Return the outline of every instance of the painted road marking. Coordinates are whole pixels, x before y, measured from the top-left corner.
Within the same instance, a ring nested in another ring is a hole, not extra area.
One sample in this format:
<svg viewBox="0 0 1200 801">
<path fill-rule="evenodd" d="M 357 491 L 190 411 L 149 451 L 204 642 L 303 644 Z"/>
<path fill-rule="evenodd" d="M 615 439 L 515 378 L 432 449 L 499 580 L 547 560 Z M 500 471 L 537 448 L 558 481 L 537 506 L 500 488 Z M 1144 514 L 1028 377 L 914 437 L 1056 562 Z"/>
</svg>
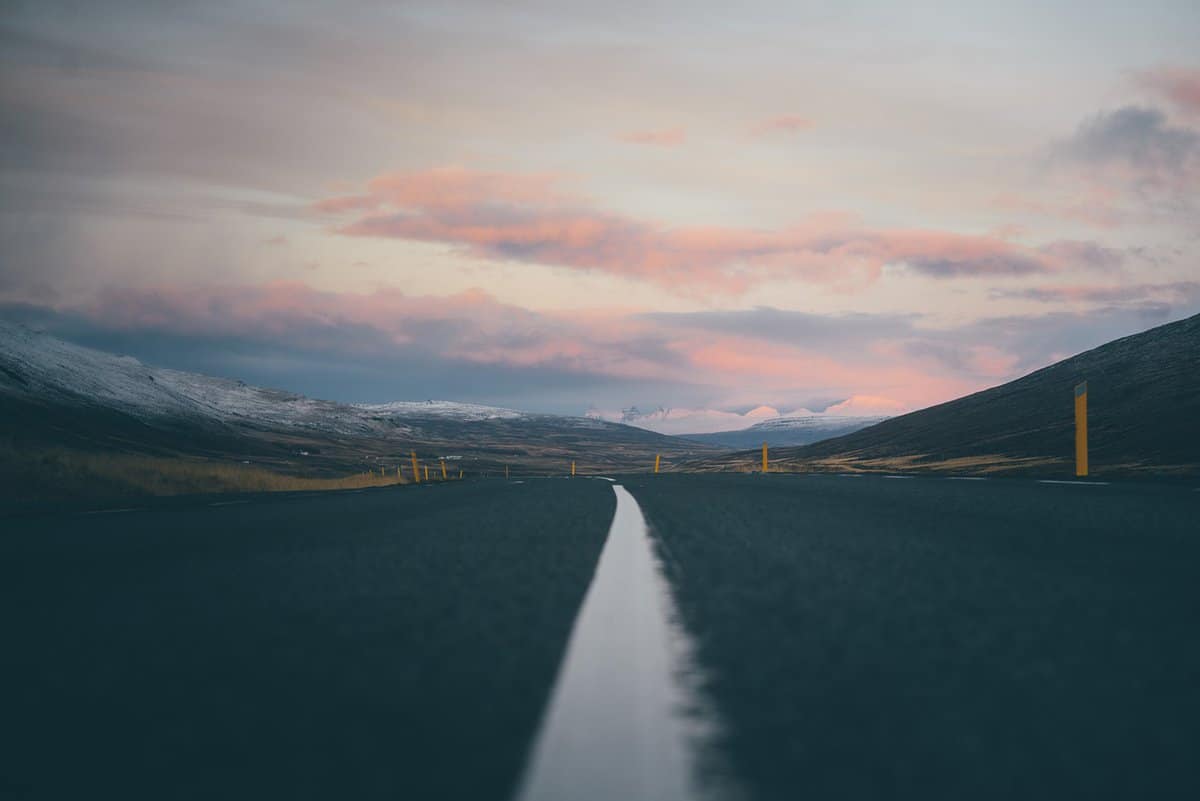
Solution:
<svg viewBox="0 0 1200 801">
<path fill-rule="evenodd" d="M 102 510 L 95 510 L 82 513 L 88 515 L 109 514 L 131 512 L 143 510 L 138 507 L 131 507 L 129 508 L 122 508 Z"/>
<path fill-rule="evenodd" d="M 884 478 L 891 479 L 911 479 L 915 476 L 902 475 L 885 475 Z"/>
<path fill-rule="evenodd" d="M 843 473 L 841 474 L 836 474 L 842 477 L 855 477 L 855 478 L 864 476 L 858 473 L 853 474 Z"/>
<path fill-rule="evenodd" d="M 1075 485 L 1098 486 L 1108 486 L 1110 482 L 1096 481 L 1055 480 L 1038 480 L 1037 483 L 1050 484 Z"/>
<path fill-rule="evenodd" d="M 605 480 L 610 482 L 615 483 L 616 480 L 613 478 L 605 476 L 597 476 L 594 478 Z"/>
<path fill-rule="evenodd" d="M 690 661 L 691 647 L 686 633 L 672 623 L 677 619 L 671 594 L 660 571 L 640 507 L 621 484 L 613 484 L 618 504 L 602 554 L 575 624 L 557 680 L 517 797 L 523 801 L 611 801 L 615 799 L 653 799 L 657 801 L 681 801 L 697 798 L 697 754 L 706 739 L 716 734 L 713 720 L 693 689 L 698 683 L 685 684 L 684 676 L 696 676 Z"/>
<path fill-rule="evenodd" d="M 249 503 L 249 500 L 235 500 L 231 501 L 216 502 L 210 503 L 207 506 L 214 507 L 233 505 L 244 504 Z"/>
<path fill-rule="evenodd" d="M 963 476 L 951 476 L 949 477 L 945 477 L 949 480 L 972 481 L 985 481 L 989 479 L 985 477 Z"/>
</svg>

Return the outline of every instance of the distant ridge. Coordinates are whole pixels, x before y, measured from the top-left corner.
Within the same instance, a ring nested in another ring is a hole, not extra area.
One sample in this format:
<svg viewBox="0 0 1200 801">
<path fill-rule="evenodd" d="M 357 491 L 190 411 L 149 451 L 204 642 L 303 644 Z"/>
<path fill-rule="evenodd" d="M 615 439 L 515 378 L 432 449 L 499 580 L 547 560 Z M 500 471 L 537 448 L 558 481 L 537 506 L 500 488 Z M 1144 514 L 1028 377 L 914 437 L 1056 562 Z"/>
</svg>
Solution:
<svg viewBox="0 0 1200 801">
<path fill-rule="evenodd" d="M 780 470 L 929 470 L 970 474 L 1031 474 L 1062 477 L 1073 475 L 1073 387 L 1086 379 L 1089 389 L 1089 429 L 1091 473 L 1100 476 L 1185 477 L 1200 476 L 1200 314 L 1114 341 L 1036 371 L 1017 380 L 949 402 L 890 419 L 854 433 L 802 447 L 778 449 L 772 453 L 772 463 Z M 750 469 L 755 462 L 755 453 L 740 453 L 698 461 L 691 466 L 700 469 Z"/>
<path fill-rule="evenodd" d="M 21 456 L 49 448 L 200 458 L 231 463 L 252 463 L 287 472 L 331 475 L 382 467 L 395 471 L 415 449 L 423 459 L 451 458 L 461 469 L 478 472 L 512 469 L 564 473 L 575 459 L 583 472 L 648 469 L 659 452 L 668 463 L 714 451 L 712 447 L 633 427 L 589 418 L 530 413 L 475 404 L 435 400 L 370 404 L 348 404 L 310 398 L 291 392 L 257 387 L 235 380 L 149 366 L 135 359 L 79 346 L 16 323 L 0 320 L 0 450 Z"/>
<path fill-rule="evenodd" d="M 691 440 L 725 448 L 752 448 L 767 442 L 770 447 L 796 446 L 809 444 L 849 434 L 888 419 L 884 416 L 866 417 L 838 417 L 812 414 L 808 415 L 775 418 L 763 421 L 744 429 L 700 434 L 687 434 L 679 435 Z"/>
</svg>

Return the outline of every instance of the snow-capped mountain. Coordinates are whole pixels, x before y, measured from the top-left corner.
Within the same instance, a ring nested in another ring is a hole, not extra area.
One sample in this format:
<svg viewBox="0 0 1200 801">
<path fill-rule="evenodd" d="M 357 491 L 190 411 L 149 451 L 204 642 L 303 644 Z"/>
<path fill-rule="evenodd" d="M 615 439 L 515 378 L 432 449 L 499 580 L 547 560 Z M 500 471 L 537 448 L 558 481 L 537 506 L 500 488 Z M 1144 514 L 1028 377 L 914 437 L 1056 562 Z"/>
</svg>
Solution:
<svg viewBox="0 0 1200 801">
<path fill-rule="evenodd" d="M 842 429 L 848 426 L 864 427 L 886 420 L 888 416 L 866 416 L 858 417 L 811 414 L 807 415 L 782 417 L 765 421 L 758 423 L 746 430 L 761 432 L 804 431 L 821 431 L 831 429 Z"/>
<path fill-rule="evenodd" d="M 644 412 L 635 405 L 616 412 L 604 412 L 593 408 L 588 410 L 587 416 L 633 426 L 660 433 L 678 436 L 689 436 L 693 434 L 720 432 L 748 427 L 756 422 L 779 417 L 779 410 L 769 406 L 761 406 L 744 413 L 710 409 L 668 408 L 660 407 Z"/>
<path fill-rule="evenodd" d="M 602 443 L 635 456 L 645 450 L 682 453 L 696 447 L 695 443 L 681 442 L 639 429 L 591 418 L 528 413 L 510 409 L 439 400 L 352 404 L 315 399 L 286 391 L 253 386 L 240 381 L 145 365 L 137 359 L 79 346 L 11 322 L 0 320 L 0 401 L 9 411 L 6 422 L 15 428 L 18 420 L 27 420 L 42 431 L 40 442 L 67 430 L 75 432 L 72 442 L 87 441 L 90 428 L 122 427 L 121 441 L 137 442 L 153 431 L 155 442 L 175 442 L 183 431 L 191 442 L 199 435 L 218 437 L 227 449 L 229 441 L 250 436 L 277 442 L 285 438 L 292 450 L 312 450 L 294 442 L 355 442 L 356 454 L 366 448 L 436 446 L 441 453 L 475 451 L 550 454 L 586 443 Z M 81 422 L 88 414 L 102 416 L 85 424 Z"/>
<path fill-rule="evenodd" d="M 737 449 L 753 448 L 765 442 L 772 447 L 810 444 L 857 431 L 888 419 L 886 416 L 854 417 L 823 414 L 807 414 L 768 419 L 744 429 L 691 435 L 686 435 L 690 439 L 708 444 Z"/>
<path fill-rule="evenodd" d="M 618 414 L 589 409 L 587 415 L 674 436 L 729 448 L 750 448 L 767 441 L 769 445 L 791 445 L 806 444 L 852 432 L 887 419 L 891 414 L 854 414 L 858 409 L 872 409 L 872 404 L 863 402 L 856 396 L 819 413 L 803 409 L 784 415 L 772 406 L 762 405 L 745 412 L 735 412 L 713 409 L 659 408 L 643 412 L 635 405 L 623 410 Z"/>
</svg>

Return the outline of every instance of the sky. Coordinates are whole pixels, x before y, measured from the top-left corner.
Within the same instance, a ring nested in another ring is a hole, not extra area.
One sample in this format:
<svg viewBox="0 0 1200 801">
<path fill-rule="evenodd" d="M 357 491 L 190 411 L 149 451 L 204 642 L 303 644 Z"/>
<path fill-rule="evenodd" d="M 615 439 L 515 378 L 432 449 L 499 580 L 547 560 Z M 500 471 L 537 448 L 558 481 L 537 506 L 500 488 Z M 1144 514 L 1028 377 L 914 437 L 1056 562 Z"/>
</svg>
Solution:
<svg viewBox="0 0 1200 801">
<path fill-rule="evenodd" d="M 160 0 L 69 3 L 7 1 L 0 10 L 0 313 L 81 343 L 149 361 L 344 401 L 452 399 L 564 414 L 664 408 L 730 429 L 778 413 L 891 414 L 927 406 L 1009 380 L 1106 341 L 1200 312 L 1200 4 L 1181 2 L 607 2 L 175 2 Z"/>
</svg>

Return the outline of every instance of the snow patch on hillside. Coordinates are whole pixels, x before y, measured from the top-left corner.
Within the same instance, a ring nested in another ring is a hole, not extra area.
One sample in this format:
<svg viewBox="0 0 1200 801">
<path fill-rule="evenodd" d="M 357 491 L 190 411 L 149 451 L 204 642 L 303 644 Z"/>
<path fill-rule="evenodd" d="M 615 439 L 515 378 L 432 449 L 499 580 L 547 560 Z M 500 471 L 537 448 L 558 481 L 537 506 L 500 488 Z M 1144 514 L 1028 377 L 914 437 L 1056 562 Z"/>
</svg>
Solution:
<svg viewBox="0 0 1200 801">
<path fill-rule="evenodd" d="M 400 401 L 378 404 L 347 404 L 315 399 L 286 391 L 252 386 L 242 381 L 148 366 L 133 358 L 75 345 L 15 323 L 0 320 L 0 392 L 35 399 L 104 406 L 146 420 L 168 419 L 300 429 L 347 435 L 403 433 L 412 430 L 406 422 L 437 419 L 459 422 L 498 420 L 552 420 L 579 428 L 595 428 L 598 423 L 582 418 L 561 418 L 475 404 L 435 400 L 416 402 Z"/>
</svg>

